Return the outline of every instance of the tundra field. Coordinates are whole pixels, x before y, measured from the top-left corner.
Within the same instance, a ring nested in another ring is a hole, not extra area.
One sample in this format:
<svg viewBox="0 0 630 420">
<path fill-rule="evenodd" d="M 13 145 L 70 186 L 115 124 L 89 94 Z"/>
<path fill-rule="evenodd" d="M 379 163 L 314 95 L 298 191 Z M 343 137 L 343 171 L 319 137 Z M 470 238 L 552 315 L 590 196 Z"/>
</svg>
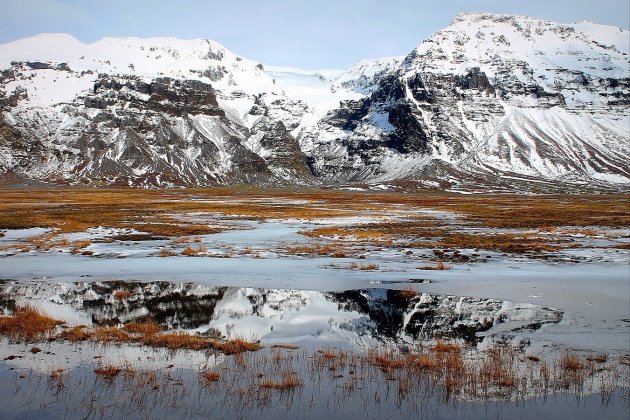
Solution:
<svg viewBox="0 0 630 420">
<path fill-rule="evenodd" d="M 629 288 L 630 219 L 627 195 L 466 195 L 429 191 L 391 191 L 260 188 L 247 187 L 155 190 L 58 187 L 19 189 L 7 186 L 0 190 L 0 417 L 28 418 L 43 414 L 73 418 L 89 416 L 144 418 L 212 416 L 224 417 L 313 418 L 333 412 L 352 418 L 442 417 L 513 418 L 541 415 L 570 418 L 578 414 L 602 418 L 625 418 L 630 405 Z"/>
</svg>

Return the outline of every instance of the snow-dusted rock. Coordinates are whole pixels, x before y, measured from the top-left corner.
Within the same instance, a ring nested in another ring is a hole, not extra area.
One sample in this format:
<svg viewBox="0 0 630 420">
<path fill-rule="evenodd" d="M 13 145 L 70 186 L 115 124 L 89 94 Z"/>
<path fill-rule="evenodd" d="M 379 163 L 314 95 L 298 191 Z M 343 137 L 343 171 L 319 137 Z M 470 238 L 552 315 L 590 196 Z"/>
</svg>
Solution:
<svg viewBox="0 0 630 420">
<path fill-rule="evenodd" d="M 66 34 L 44 34 L 0 46 L 0 173 L 40 179 L 154 186 L 228 184 L 241 183 L 383 182 L 399 179 L 423 180 L 432 185 L 458 189 L 505 185 L 535 189 L 528 184 L 542 181 L 564 187 L 627 188 L 630 178 L 627 162 L 630 156 L 630 35 L 627 30 L 585 22 L 566 25 L 522 16 L 463 13 L 404 57 L 362 61 L 346 72 L 270 67 L 239 57 L 214 41 L 165 38 L 108 38 L 86 45 Z"/>
</svg>

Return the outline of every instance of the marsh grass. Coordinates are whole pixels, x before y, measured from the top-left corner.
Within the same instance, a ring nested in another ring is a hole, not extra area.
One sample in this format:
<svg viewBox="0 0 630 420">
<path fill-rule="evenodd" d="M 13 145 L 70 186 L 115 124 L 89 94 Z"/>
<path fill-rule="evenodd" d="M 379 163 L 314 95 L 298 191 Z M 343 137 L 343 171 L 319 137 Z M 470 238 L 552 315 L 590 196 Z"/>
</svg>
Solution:
<svg viewBox="0 0 630 420">
<path fill-rule="evenodd" d="M 139 407 L 161 407 L 157 410 L 183 407 L 204 413 L 197 404 L 204 407 L 220 405 L 225 409 L 206 414 L 212 417 L 220 417 L 224 414 L 251 409 L 262 414 L 269 409 L 309 406 L 319 400 L 335 409 L 343 404 L 363 404 L 368 408 L 391 404 L 392 409 L 399 409 L 405 404 L 407 416 L 420 416 L 423 407 L 436 402 L 455 405 L 465 401 L 481 402 L 504 401 L 510 404 L 521 404 L 527 399 L 540 397 L 547 398 L 560 394 L 578 399 L 586 392 L 601 392 L 597 387 L 601 383 L 602 404 L 606 404 L 611 393 L 626 386 L 628 370 L 623 364 L 611 363 L 592 369 L 584 357 L 568 352 L 554 360 L 529 361 L 520 349 L 506 344 L 496 344 L 483 351 L 462 347 L 458 342 L 441 340 L 431 344 L 410 346 L 401 351 L 395 348 L 375 346 L 366 352 L 328 347 L 313 350 L 276 347 L 253 353 L 241 353 L 221 359 L 221 363 L 185 374 L 169 365 L 167 371 L 158 367 L 137 371 L 126 362 L 91 365 L 86 375 L 78 377 L 62 370 L 49 376 L 50 389 L 62 402 L 78 389 L 88 390 L 83 396 L 90 407 L 115 406 L 124 412 L 132 413 Z M 578 370 L 582 376 L 574 375 Z"/>
<path fill-rule="evenodd" d="M 292 245 L 287 245 L 280 248 L 280 250 L 293 255 L 317 257 L 315 256 L 325 256 L 335 258 L 349 258 L 357 256 L 362 250 L 346 244 L 333 242 L 324 243 L 314 242 L 312 243 L 299 243 Z"/>
<path fill-rule="evenodd" d="M 343 270 L 349 270 L 370 271 L 376 271 L 380 268 L 379 264 L 373 263 L 365 263 L 351 262 L 344 264 L 337 264 L 333 263 L 320 266 L 321 268 Z"/>
<path fill-rule="evenodd" d="M 223 228 L 196 222 L 193 216 L 181 218 L 173 215 L 212 215 L 216 217 L 255 220 L 302 220 L 325 219 L 359 215 L 369 217 L 387 214 L 399 214 L 404 217 L 391 221 L 351 226 L 327 226 L 302 232 L 307 237 L 332 240 L 328 243 L 288 246 L 285 251 L 290 254 L 345 258 L 358 256 L 357 245 L 416 248 L 445 248 L 491 250 L 501 252 L 542 255 L 579 245 L 565 235 L 601 238 L 603 227 L 613 228 L 629 226 L 630 215 L 627 211 L 628 195 L 548 195 L 540 196 L 494 195 L 464 196 L 455 194 L 430 192 L 405 194 L 373 192 L 365 193 L 313 189 L 297 190 L 245 188 L 241 187 L 178 190 L 102 189 L 53 187 L 50 191 L 0 190 L 0 229 L 43 227 L 54 229 L 53 233 L 29 240 L 34 249 L 43 250 L 70 246 L 74 253 L 85 253 L 85 244 L 64 244 L 56 235 L 73 232 L 82 232 L 91 227 L 133 228 L 141 232 L 135 240 L 190 237 L 221 232 Z M 428 209 L 457 215 L 453 222 L 441 220 L 439 214 L 419 213 Z M 483 235 L 458 231 L 462 225 L 487 229 Z M 492 230 L 496 229 L 527 229 L 520 234 Z M 628 244 L 617 244 L 616 248 L 625 249 Z"/>
<path fill-rule="evenodd" d="M 291 390 L 295 388 L 304 386 L 303 382 L 296 372 L 281 372 L 278 379 L 268 378 L 261 380 L 259 384 L 260 388 L 267 389 L 272 389 L 282 391 Z"/>
<path fill-rule="evenodd" d="M 162 257 L 167 257 L 179 255 L 177 253 L 168 249 L 163 247 L 164 248 L 160 248 L 159 256 Z"/>
<path fill-rule="evenodd" d="M 19 308 L 14 312 L 12 316 L 0 316 L 0 334 L 7 336 L 13 340 L 31 342 L 39 339 L 43 339 L 54 331 L 59 325 L 63 324 L 63 322 L 46 315 L 35 309 L 31 308 Z"/>
<path fill-rule="evenodd" d="M 204 371 L 200 373 L 201 376 L 204 381 L 209 383 L 214 382 L 218 382 L 221 377 L 220 373 L 216 371 Z"/>
<path fill-rule="evenodd" d="M 64 323 L 30 308 L 19 308 L 10 316 L 0 316 L 0 334 L 8 337 L 13 340 L 30 342 L 38 340 L 78 342 L 89 341 L 106 344 L 137 344 L 157 348 L 197 350 L 214 350 L 227 355 L 231 355 L 260 350 L 262 346 L 258 343 L 241 338 L 227 339 L 223 340 L 188 334 L 184 332 L 164 332 L 162 327 L 151 320 L 140 322 L 131 322 L 121 327 L 111 326 L 90 327 L 85 325 L 81 325 L 59 329 Z"/>
<path fill-rule="evenodd" d="M 18 244 L 12 244 L 8 245 L 0 246 L 0 251 L 12 251 L 25 252 L 29 252 L 31 249 L 30 245 L 17 243 Z"/>
<path fill-rule="evenodd" d="M 417 267 L 417 269 L 422 270 L 433 270 L 440 271 L 447 270 L 453 267 L 452 266 L 452 265 L 444 263 L 443 261 L 439 261 L 432 264 L 420 266 Z"/>
<path fill-rule="evenodd" d="M 188 246 L 182 251 L 182 255 L 189 256 L 200 256 L 208 252 L 208 249 L 205 247 L 200 245 L 196 247 Z"/>
<path fill-rule="evenodd" d="M 275 349 L 298 350 L 296 349 L 299 349 L 301 347 L 297 345 L 281 344 L 273 344 L 275 345 L 271 345 L 270 348 Z"/>
</svg>

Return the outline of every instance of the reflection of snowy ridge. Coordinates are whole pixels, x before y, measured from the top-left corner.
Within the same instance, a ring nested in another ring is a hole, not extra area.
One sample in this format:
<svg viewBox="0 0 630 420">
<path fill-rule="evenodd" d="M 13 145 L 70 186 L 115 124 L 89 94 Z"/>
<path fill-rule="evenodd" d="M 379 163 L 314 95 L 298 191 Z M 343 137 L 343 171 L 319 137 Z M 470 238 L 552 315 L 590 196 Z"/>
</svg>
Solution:
<svg viewBox="0 0 630 420">
<path fill-rule="evenodd" d="M 151 186 L 200 185 L 251 182 L 263 183 L 366 182 L 413 179 L 444 188 L 468 189 L 486 186 L 549 190 L 553 186 L 542 181 L 575 188 L 625 188 L 628 184 L 630 78 L 628 34 L 627 30 L 585 22 L 567 25 L 521 16 L 463 13 L 404 57 L 362 61 L 346 72 L 266 67 L 233 54 L 215 41 L 165 38 L 107 38 L 88 45 L 64 34 L 45 34 L 0 46 L 0 172 L 36 178 Z"/>
<path fill-rule="evenodd" d="M 8 282 L 3 285 L 0 296 L 5 305 L 31 305 L 72 322 L 86 323 L 88 319 L 97 324 L 116 322 L 124 323 L 136 319 L 150 318 L 170 328 L 192 330 L 198 333 L 261 339 L 267 343 L 299 341 L 359 345 L 377 342 L 403 343 L 419 339 L 432 339 L 438 337 L 455 337 L 475 342 L 477 334 L 488 335 L 513 332 L 523 329 L 535 330 L 548 323 L 557 323 L 562 319 L 562 312 L 529 304 L 518 304 L 487 299 L 422 294 L 414 295 L 395 290 L 372 289 L 325 293 L 310 291 L 215 287 L 184 283 L 153 282 L 147 283 L 112 282 L 60 284 L 37 283 L 29 284 Z M 131 297 L 120 299 L 115 293 L 125 289 L 132 293 Z"/>
</svg>

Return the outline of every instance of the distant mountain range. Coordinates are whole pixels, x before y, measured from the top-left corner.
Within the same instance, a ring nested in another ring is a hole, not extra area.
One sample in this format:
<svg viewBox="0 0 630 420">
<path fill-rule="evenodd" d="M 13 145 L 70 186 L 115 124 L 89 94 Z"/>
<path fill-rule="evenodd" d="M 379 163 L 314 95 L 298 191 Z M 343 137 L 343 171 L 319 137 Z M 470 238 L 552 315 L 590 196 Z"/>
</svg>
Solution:
<svg viewBox="0 0 630 420">
<path fill-rule="evenodd" d="M 106 38 L 87 45 L 66 34 L 45 34 L 0 45 L 0 175 L 68 183 L 170 187 L 244 183 L 271 185 L 364 184 L 381 188 L 383 183 L 405 184 L 451 190 L 598 191 L 628 190 L 630 183 L 630 31 L 583 21 L 568 25 L 521 16 L 474 13 L 463 13 L 405 56 L 363 61 L 347 71 L 314 71 L 266 66 L 236 55 L 214 41 L 165 38 Z"/>
</svg>

